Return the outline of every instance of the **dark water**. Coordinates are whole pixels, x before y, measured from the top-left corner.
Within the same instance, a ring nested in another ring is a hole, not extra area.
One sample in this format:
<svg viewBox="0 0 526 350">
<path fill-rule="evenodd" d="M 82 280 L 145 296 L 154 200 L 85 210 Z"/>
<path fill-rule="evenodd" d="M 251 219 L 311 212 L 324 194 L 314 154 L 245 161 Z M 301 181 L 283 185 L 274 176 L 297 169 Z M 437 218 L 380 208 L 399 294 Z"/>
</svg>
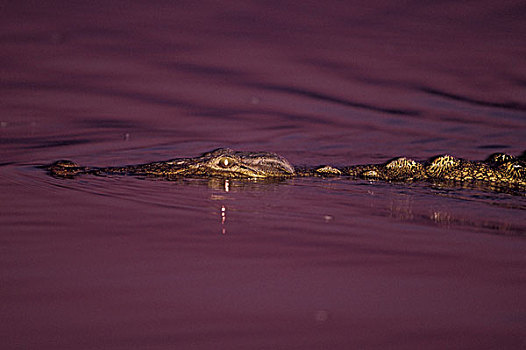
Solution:
<svg viewBox="0 0 526 350">
<path fill-rule="evenodd" d="M 68 158 L 87 166 L 123 165 L 196 155 L 217 147 L 278 152 L 295 164 L 351 164 L 384 161 L 400 154 L 420 159 L 443 153 L 479 160 L 496 151 L 518 154 L 526 149 L 526 7 L 522 1 L 435 2 L 249 2 L 245 1 L 169 2 L 28 2 L 2 2 L 0 14 L 0 336 L 2 349 L 515 349 L 526 347 L 526 196 L 485 190 L 331 179 L 293 179 L 280 182 L 231 181 L 192 179 L 171 182 L 122 177 L 83 177 L 72 180 L 54 179 L 34 166 Z"/>
</svg>

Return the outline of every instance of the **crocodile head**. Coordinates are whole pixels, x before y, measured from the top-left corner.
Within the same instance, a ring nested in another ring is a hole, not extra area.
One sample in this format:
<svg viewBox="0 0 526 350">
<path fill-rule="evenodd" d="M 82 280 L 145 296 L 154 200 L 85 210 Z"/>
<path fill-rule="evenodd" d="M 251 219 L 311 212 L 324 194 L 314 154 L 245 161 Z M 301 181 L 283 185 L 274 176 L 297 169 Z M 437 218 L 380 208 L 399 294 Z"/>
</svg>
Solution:
<svg viewBox="0 0 526 350">
<path fill-rule="evenodd" d="M 205 153 L 197 158 L 177 159 L 168 162 L 172 167 L 172 171 L 169 171 L 170 175 L 189 176 L 204 176 L 236 178 L 256 178 L 279 177 L 286 177 L 294 175 L 294 169 L 290 163 L 284 158 L 274 153 L 266 152 L 251 152 L 235 151 L 231 149 L 221 148 Z"/>
</svg>

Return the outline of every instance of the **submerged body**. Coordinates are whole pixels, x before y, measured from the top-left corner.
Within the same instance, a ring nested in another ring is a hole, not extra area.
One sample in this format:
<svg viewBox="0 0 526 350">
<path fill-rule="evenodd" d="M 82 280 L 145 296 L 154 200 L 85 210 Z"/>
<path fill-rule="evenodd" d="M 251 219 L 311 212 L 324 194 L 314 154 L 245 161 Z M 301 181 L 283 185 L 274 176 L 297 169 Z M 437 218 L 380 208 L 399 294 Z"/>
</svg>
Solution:
<svg viewBox="0 0 526 350">
<path fill-rule="evenodd" d="M 428 181 L 488 183 L 497 187 L 501 186 L 526 188 L 526 152 L 517 157 L 501 153 L 494 154 L 484 161 L 471 161 L 457 158 L 447 155 L 437 156 L 425 161 L 416 161 L 403 157 L 381 164 L 370 164 L 341 167 L 321 166 L 311 168 L 294 167 L 284 158 L 274 153 L 266 152 L 245 152 L 219 148 L 194 158 L 179 158 L 166 161 L 119 167 L 92 168 L 80 166 L 74 162 L 65 160 L 58 161 L 46 167 L 53 176 L 71 177 L 81 174 L 91 174 L 95 175 L 114 174 L 162 177 L 166 178 L 191 177 L 254 178 L 280 178 L 308 176 L 348 176 L 356 178 L 373 179 L 388 181 Z"/>
</svg>

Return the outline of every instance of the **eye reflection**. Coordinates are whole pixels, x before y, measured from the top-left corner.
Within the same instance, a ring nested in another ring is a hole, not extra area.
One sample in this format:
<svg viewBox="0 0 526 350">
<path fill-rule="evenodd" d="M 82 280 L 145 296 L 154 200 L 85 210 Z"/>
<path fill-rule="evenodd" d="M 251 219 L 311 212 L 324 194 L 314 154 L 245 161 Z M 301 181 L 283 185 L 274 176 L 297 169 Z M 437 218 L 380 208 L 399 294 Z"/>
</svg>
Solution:
<svg viewBox="0 0 526 350">
<path fill-rule="evenodd" d="M 226 208 L 225 206 L 221 206 L 221 229 L 222 227 L 221 233 L 222 235 L 226 235 L 226 229 L 225 225 L 226 219 Z"/>
<path fill-rule="evenodd" d="M 218 163 L 219 166 L 225 168 L 229 168 L 234 165 L 234 161 L 230 158 L 228 158 L 224 157 L 226 158 L 221 158 Z"/>
</svg>

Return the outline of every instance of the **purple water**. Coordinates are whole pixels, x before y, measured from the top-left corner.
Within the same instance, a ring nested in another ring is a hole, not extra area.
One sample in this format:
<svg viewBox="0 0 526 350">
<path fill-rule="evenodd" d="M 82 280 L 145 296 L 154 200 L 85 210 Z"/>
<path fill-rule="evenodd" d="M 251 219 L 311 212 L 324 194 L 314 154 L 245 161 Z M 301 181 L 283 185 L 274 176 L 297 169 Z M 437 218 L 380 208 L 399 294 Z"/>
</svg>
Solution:
<svg viewBox="0 0 526 350">
<path fill-rule="evenodd" d="M 526 196 L 483 189 L 313 178 L 269 182 L 195 179 L 163 181 L 120 176 L 55 179 L 34 166 L 66 158 L 91 166 L 123 165 L 197 155 L 217 147 L 278 152 L 296 165 L 345 165 L 383 161 L 402 155 L 420 159 L 443 153 L 479 160 L 496 151 L 518 154 L 526 149 L 526 8 L 521 1 L 438 2 L 282 2 L 212 1 L 88 2 L 25 2 L 0 4 L 0 349 L 517 349 L 526 347 Z"/>
</svg>

